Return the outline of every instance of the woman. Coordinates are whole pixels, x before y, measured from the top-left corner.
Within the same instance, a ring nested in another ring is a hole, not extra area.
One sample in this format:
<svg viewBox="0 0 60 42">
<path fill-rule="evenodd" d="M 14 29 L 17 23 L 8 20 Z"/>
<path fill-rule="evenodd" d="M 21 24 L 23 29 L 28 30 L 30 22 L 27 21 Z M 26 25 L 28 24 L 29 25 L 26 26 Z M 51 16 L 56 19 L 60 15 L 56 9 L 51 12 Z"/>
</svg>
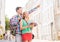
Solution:
<svg viewBox="0 0 60 42">
<path fill-rule="evenodd" d="M 34 26 L 34 24 L 29 24 L 31 25 L 28 24 L 29 18 L 28 12 L 24 12 L 23 15 L 23 19 L 21 19 L 20 24 L 20 30 L 22 30 L 22 41 L 25 42 L 31 42 L 32 38 L 32 34 L 31 31 Z"/>
</svg>

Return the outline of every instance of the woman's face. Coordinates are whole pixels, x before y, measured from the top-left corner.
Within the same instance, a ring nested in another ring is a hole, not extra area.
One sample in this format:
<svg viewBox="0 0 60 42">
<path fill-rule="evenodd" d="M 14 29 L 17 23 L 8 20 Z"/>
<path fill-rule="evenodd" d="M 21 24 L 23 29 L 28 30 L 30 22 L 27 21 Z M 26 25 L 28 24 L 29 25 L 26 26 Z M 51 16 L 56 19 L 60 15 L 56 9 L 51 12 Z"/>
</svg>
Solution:
<svg viewBox="0 0 60 42">
<path fill-rule="evenodd" d="M 29 16 L 28 12 L 25 12 L 25 17 L 29 17 Z"/>
<path fill-rule="evenodd" d="M 29 15 L 28 12 L 25 12 L 23 15 L 25 16 L 25 20 L 28 20 L 29 19 Z"/>
</svg>

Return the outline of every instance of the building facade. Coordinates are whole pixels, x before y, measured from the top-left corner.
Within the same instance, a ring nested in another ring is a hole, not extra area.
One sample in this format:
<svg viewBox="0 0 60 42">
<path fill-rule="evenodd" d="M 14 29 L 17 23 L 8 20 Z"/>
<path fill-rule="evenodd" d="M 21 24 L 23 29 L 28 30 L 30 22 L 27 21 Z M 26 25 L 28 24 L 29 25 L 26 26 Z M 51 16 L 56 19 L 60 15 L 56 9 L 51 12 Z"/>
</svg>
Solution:
<svg viewBox="0 0 60 42">
<path fill-rule="evenodd" d="M 38 26 L 33 29 L 33 33 L 35 34 L 35 38 L 38 38 L 42 40 L 56 40 L 58 38 L 56 36 L 57 34 L 55 26 L 54 15 L 55 14 L 54 11 L 55 0 L 29 0 L 29 1 L 26 5 L 26 10 L 28 11 L 32 9 L 39 4 L 40 4 L 40 8 L 36 9 L 36 11 L 34 11 L 34 12 L 30 14 L 30 19 L 37 22 L 38 24 Z"/>
<path fill-rule="evenodd" d="M 55 26 L 57 34 L 57 40 L 60 40 L 60 0 L 55 0 L 54 9 L 54 13 L 56 14 L 54 14 Z"/>
<path fill-rule="evenodd" d="M 29 1 L 26 5 L 26 7 L 25 7 L 27 11 L 31 10 L 32 9 L 38 5 L 40 5 L 40 7 L 35 10 L 37 11 L 32 12 L 30 15 L 30 20 L 34 21 L 39 25 L 35 27 L 32 32 L 35 36 L 35 40 L 37 38 L 41 40 L 60 40 L 60 0 L 29 0 Z M 0 25 L 3 26 L 3 32 L 5 32 L 5 0 L 0 0 Z"/>
<path fill-rule="evenodd" d="M 5 31 L 5 0 L 0 0 L 0 24 L 3 28 L 3 34 Z"/>
</svg>

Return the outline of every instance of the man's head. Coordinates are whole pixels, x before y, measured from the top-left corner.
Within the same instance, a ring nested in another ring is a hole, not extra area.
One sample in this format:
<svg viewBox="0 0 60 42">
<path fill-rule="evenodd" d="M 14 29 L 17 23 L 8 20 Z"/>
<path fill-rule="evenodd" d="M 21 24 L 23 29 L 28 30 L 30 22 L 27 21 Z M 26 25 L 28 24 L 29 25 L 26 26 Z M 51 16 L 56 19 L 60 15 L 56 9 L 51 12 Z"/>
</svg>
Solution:
<svg viewBox="0 0 60 42">
<path fill-rule="evenodd" d="M 22 14 L 22 7 L 18 7 L 17 6 L 16 11 L 18 14 Z"/>
</svg>

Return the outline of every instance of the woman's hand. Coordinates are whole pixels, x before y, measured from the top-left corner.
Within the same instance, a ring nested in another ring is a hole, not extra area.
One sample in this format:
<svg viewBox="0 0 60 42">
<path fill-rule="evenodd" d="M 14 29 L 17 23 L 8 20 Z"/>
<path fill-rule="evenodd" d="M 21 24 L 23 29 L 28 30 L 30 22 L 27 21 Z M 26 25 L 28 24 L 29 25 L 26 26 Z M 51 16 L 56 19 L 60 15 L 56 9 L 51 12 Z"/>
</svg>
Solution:
<svg viewBox="0 0 60 42">
<path fill-rule="evenodd" d="M 29 27 L 32 28 L 34 27 L 34 24 L 30 24 Z"/>
<path fill-rule="evenodd" d="M 29 26 L 33 28 L 33 27 L 37 26 L 37 24 L 33 22 L 32 23 L 31 22 Z"/>
</svg>

